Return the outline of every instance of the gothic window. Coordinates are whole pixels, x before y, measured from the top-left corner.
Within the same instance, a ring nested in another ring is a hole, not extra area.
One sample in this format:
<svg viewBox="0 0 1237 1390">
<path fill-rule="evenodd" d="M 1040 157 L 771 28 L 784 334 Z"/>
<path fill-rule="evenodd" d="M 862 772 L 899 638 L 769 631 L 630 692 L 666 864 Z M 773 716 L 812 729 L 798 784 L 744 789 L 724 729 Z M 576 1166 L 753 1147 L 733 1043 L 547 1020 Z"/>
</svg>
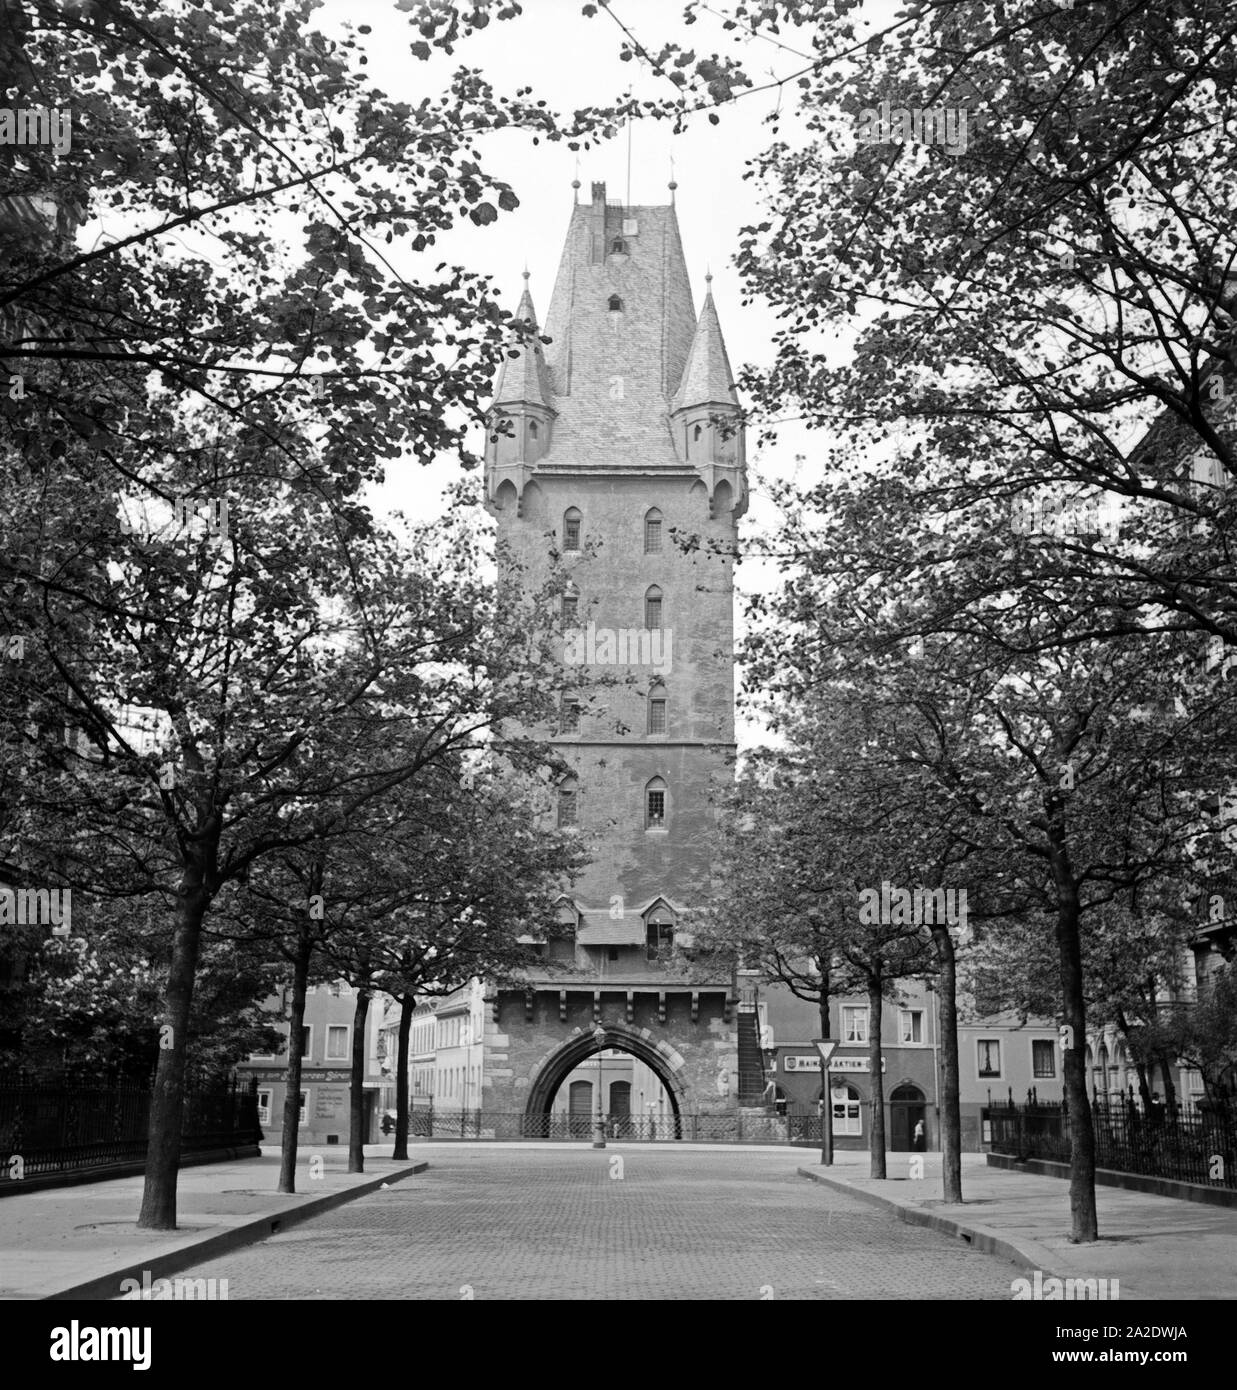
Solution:
<svg viewBox="0 0 1237 1390">
<path fill-rule="evenodd" d="M 563 551 L 580 551 L 581 544 L 582 515 L 578 508 L 572 507 L 565 512 L 563 530 L 564 535 L 563 542 Z"/>
<path fill-rule="evenodd" d="M 658 509 L 652 508 L 646 513 L 644 528 L 644 550 L 646 554 L 653 554 L 660 553 L 662 549 L 662 515 Z"/>
<path fill-rule="evenodd" d="M 647 785 L 645 791 L 645 829 L 660 829 L 665 828 L 667 812 L 667 790 L 665 780 L 656 776 Z"/>
<path fill-rule="evenodd" d="M 563 827 L 569 827 L 578 825 L 578 786 L 575 778 L 568 778 L 558 786 L 558 826 Z"/>
<path fill-rule="evenodd" d="M 539 430 L 538 423 L 534 420 L 530 420 L 528 423 L 528 431 L 530 439 L 536 440 L 538 438 Z"/>
<path fill-rule="evenodd" d="M 644 628 L 651 630 L 656 630 L 662 628 L 663 614 L 663 598 L 661 589 L 657 586 L 652 586 L 646 591 L 645 602 L 645 613 Z"/>
<path fill-rule="evenodd" d="M 651 688 L 648 699 L 648 726 L 647 730 L 649 734 L 664 734 L 666 730 L 666 722 L 667 700 L 665 687 L 660 684 L 656 684 Z"/>
</svg>

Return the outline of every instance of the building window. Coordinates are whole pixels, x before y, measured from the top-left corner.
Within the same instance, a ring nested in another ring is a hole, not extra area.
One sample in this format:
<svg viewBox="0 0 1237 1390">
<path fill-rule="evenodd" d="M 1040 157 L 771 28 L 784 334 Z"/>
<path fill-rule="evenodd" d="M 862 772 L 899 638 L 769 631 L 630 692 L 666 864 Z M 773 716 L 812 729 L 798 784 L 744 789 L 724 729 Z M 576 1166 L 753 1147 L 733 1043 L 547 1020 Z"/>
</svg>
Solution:
<svg viewBox="0 0 1237 1390">
<path fill-rule="evenodd" d="M 304 1090 L 299 1092 L 299 1106 L 298 1125 L 303 1125 L 307 1123 L 308 1101 L 308 1092 Z"/>
<path fill-rule="evenodd" d="M 923 1042 L 923 1021 L 924 1015 L 922 1010 L 902 1009 L 899 1012 L 899 1038 L 901 1043 L 908 1044 L 917 1044 Z"/>
<path fill-rule="evenodd" d="M 998 1040 L 986 1039 L 978 1039 L 977 1043 L 978 1073 L 979 1077 L 999 1078 L 1001 1074 L 1000 1055 L 1000 1044 Z"/>
<path fill-rule="evenodd" d="M 662 516 L 659 510 L 655 508 L 646 513 L 644 527 L 644 550 L 646 554 L 657 554 L 662 552 Z"/>
<path fill-rule="evenodd" d="M 646 813 L 645 828 L 664 828 L 666 819 L 666 785 L 663 779 L 654 777 L 646 787 Z"/>
<path fill-rule="evenodd" d="M 567 734 L 575 734 L 579 732 L 580 722 L 580 712 L 578 702 L 573 698 L 563 699 L 560 709 L 560 733 Z"/>
<path fill-rule="evenodd" d="M 619 296 L 614 295 L 609 298 L 608 305 L 608 309 L 610 313 L 623 313 L 623 302 Z"/>
<path fill-rule="evenodd" d="M 652 687 L 648 699 L 648 723 L 647 730 L 649 734 L 666 734 L 666 713 L 667 701 L 665 688 L 659 684 Z"/>
<path fill-rule="evenodd" d="M 345 1060 L 349 1057 L 348 1046 L 348 1027 L 344 1025 L 330 1025 L 327 1029 L 326 1060 Z"/>
<path fill-rule="evenodd" d="M 269 1126 L 271 1117 L 271 1109 L 272 1093 L 270 1089 L 259 1089 L 257 1093 L 258 1121 L 261 1126 Z"/>
<path fill-rule="evenodd" d="M 538 438 L 539 429 L 538 428 L 538 423 L 534 420 L 530 420 L 528 423 L 528 429 L 529 437 L 534 440 Z"/>
<path fill-rule="evenodd" d="M 608 961 L 612 963 L 619 961 L 619 948 L 616 946 L 610 946 L 608 949 Z"/>
<path fill-rule="evenodd" d="M 563 532 L 563 551 L 578 552 L 581 548 L 582 513 L 575 507 L 568 509 L 564 515 Z"/>
<path fill-rule="evenodd" d="M 620 238 L 614 238 L 611 249 L 612 254 L 627 254 L 628 248 L 626 242 Z M 611 302 L 613 308 L 613 299 Z"/>
<path fill-rule="evenodd" d="M 652 585 L 646 592 L 645 603 L 645 618 L 644 625 L 646 629 L 655 630 L 662 628 L 663 612 L 663 598 L 661 588 Z"/>
<path fill-rule="evenodd" d="M 652 961 L 664 960 L 672 954 L 674 934 L 673 924 L 666 921 L 648 922 L 646 932 L 647 960 Z"/>
<path fill-rule="evenodd" d="M 558 826 L 563 827 L 572 827 L 578 825 L 578 790 L 573 780 L 558 787 Z"/>
<path fill-rule="evenodd" d="M 834 1135 L 862 1136 L 862 1124 L 860 1096 L 856 1088 L 848 1084 L 833 1086 L 831 1094 L 832 1126 Z"/>
<path fill-rule="evenodd" d="M 562 600 L 562 622 L 565 627 L 573 627 L 578 625 L 578 596 L 571 594 L 564 594 Z"/>
<path fill-rule="evenodd" d="M 843 1040 L 848 1043 L 866 1043 L 868 1039 L 868 1017 L 869 1011 L 867 1006 L 842 1006 L 842 1032 Z"/>
<path fill-rule="evenodd" d="M 1032 1040 L 1032 1052 L 1033 1076 L 1038 1079 L 1054 1078 L 1056 1074 L 1055 1063 L 1055 1043 L 1050 1040 Z"/>
</svg>

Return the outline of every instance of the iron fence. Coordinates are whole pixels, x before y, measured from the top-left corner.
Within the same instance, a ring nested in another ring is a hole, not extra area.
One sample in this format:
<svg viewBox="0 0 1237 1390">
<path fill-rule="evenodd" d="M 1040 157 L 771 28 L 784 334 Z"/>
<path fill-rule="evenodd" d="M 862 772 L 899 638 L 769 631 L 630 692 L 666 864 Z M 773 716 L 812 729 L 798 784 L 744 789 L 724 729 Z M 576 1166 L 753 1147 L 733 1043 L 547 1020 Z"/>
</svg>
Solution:
<svg viewBox="0 0 1237 1390">
<path fill-rule="evenodd" d="M 609 1114 L 601 1118 L 606 1140 L 644 1142 L 820 1143 L 820 1117 L 729 1113 L 653 1116 Z M 521 1112 L 469 1111 L 414 1109 L 409 1115 L 409 1137 L 422 1139 L 591 1141 L 596 1136 L 597 1116 L 578 1114 L 553 1114 L 531 1115 Z"/>
<path fill-rule="evenodd" d="M 1097 1168 L 1237 1190 L 1237 1119 L 1227 1107 L 1209 1106 L 1195 1111 L 1170 1113 L 1160 1106 L 1146 1111 L 1131 1099 L 1095 1099 L 1091 1104 Z M 1030 1158 L 1069 1162 L 1071 1153 L 1069 1112 L 1065 1103 L 1033 1102 L 1021 1105 L 1010 1102 L 990 1103 L 986 1116 L 991 1122 L 991 1151 L 1024 1160 Z"/>
<path fill-rule="evenodd" d="M 145 1161 L 152 1085 L 149 1079 L 113 1077 L 89 1081 L 71 1076 L 17 1076 L 0 1079 L 0 1179 L 61 1174 L 86 1169 Z M 189 1080 L 185 1089 L 181 1145 L 181 1153 L 200 1153 L 258 1144 L 261 1136 L 258 1119 L 256 1082 Z M 5 1191 L 16 1187 L 5 1181 Z"/>
</svg>

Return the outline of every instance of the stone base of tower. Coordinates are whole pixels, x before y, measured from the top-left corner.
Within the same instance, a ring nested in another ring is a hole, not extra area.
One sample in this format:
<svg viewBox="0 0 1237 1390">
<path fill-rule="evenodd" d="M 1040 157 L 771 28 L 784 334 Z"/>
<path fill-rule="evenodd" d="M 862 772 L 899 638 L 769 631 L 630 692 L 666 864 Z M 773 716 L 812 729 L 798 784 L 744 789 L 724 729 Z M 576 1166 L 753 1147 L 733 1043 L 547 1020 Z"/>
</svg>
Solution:
<svg viewBox="0 0 1237 1390">
<path fill-rule="evenodd" d="M 548 1113 L 561 1082 L 586 1059 L 604 1049 L 620 1049 L 641 1060 L 659 1076 L 678 1115 L 734 1113 L 738 1110 L 738 1043 L 731 986 L 605 982 L 586 985 L 539 981 L 527 989 L 500 988 L 487 997 L 482 1106 L 486 1111 L 522 1113 L 531 1117 Z"/>
</svg>

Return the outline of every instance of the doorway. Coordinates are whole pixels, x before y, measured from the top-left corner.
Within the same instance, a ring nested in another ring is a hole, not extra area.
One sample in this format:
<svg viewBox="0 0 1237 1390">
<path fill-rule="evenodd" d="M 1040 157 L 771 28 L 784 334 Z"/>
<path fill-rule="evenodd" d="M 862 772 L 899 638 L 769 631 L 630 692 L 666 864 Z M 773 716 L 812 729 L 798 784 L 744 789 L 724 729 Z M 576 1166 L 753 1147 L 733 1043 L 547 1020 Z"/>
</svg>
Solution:
<svg viewBox="0 0 1237 1390">
<path fill-rule="evenodd" d="M 926 1099 L 922 1091 L 913 1084 L 906 1083 L 895 1088 L 890 1097 L 891 1139 L 890 1151 L 897 1152 L 925 1151 L 927 1145 L 926 1120 Z"/>
</svg>

